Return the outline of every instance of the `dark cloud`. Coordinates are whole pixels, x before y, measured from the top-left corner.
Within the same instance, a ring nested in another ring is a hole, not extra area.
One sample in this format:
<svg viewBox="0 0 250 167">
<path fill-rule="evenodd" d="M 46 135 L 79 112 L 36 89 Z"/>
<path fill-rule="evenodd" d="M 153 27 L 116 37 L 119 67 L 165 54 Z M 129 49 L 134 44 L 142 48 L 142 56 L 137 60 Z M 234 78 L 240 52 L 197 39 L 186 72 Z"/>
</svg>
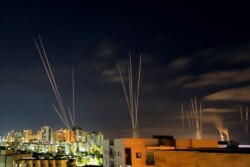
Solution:
<svg viewBox="0 0 250 167">
<path fill-rule="evenodd" d="M 250 100 L 250 96 L 249 91 L 250 93 L 250 88 L 248 85 L 247 87 L 237 88 L 228 89 L 219 91 L 209 95 L 205 96 L 203 99 L 207 101 L 234 101 L 245 102 L 249 102 Z"/>
<path fill-rule="evenodd" d="M 153 85 L 149 84 L 143 84 L 142 87 L 143 90 L 147 92 L 151 92 L 154 91 L 155 87 Z"/>
<path fill-rule="evenodd" d="M 113 42 L 109 40 L 104 40 L 106 41 L 102 41 L 98 50 L 98 53 L 97 53 L 99 57 L 104 58 L 111 58 L 113 56 L 117 55 L 119 50 L 119 47 L 113 43 Z"/>
<path fill-rule="evenodd" d="M 228 113 L 240 111 L 238 109 L 234 108 L 205 108 L 201 110 L 203 111 L 201 112 L 206 113 L 215 113 L 217 114 Z"/>
<path fill-rule="evenodd" d="M 242 65 L 242 67 L 246 67 L 247 64 L 249 64 L 250 56 L 250 50 L 249 48 L 250 44 L 248 40 L 247 42 L 243 43 L 230 47 L 226 46 L 227 47 L 218 47 L 208 48 L 196 54 L 202 58 L 200 62 L 200 63 L 208 65 L 227 64 L 234 65 L 233 68 L 236 65 Z"/>
<path fill-rule="evenodd" d="M 228 84 L 238 83 L 243 82 L 250 81 L 250 69 L 238 69 L 238 70 L 220 71 L 211 72 L 200 75 L 195 78 L 194 76 L 193 79 L 195 81 L 185 84 L 185 87 L 195 87 L 214 86 L 218 86 Z"/>
<path fill-rule="evenodd" d="M 178 58 L 174 60 L 169 64 L 169 68 L 173 70 L 177 70 L 184 69 L 187 67 L 188 67 L 189 63 L 190 63 L 191 59 L 186 57 L 182 57 Z"/>
<path fill-rule="evenodd" d="M 178 77 L 176 78 L 171 81 L 171 84 L 176 85 L 184 85 L 189 81 L 193 79 L 193 77 L 189 75 L 185 76 Z"/>
<path fill-rule="evenodd" d="M 101 74 L 105 81 L 108 82 L 116 82 L 114 83 L 118 82 L 121 82 L 121 78 L 118 70 L 118 66 L 117 69 L 109 69 L 103 70 Z"/>
</svg>

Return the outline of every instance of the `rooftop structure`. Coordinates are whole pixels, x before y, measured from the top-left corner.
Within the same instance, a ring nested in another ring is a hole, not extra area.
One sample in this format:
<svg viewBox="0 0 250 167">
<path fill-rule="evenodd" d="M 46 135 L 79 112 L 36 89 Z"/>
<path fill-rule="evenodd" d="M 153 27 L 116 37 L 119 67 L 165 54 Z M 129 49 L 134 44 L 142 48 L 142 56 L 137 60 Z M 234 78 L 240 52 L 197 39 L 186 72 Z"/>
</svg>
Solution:
<svg viewBox="0 0 250 167">
<path fill-rule="evenodd" d="M 215 162 L 218 162 L 219 166 L 224 166 L 230 167 L 241 166 L 245 167 L 248 162 L 250 162 L 250 149 L 242 149 L 235 147 L 233 143 L 229 142 L 225 144 L 227 144 L 227 148 L 220 148 L 218 140 L 210 139 L 175 139 L 171 136 L 153 136 L 153 138 L 120 138 L 112 140 L 104 140 L 103 145 L 104 152 L 103 157 L 103 166 L 106 167 L 164 167 L 168 166 L 175 167 L 185 166 L 196 167 L 194 166 L 205 167 L 218 166 Z M 231 157 L 244 162 L 239 162 L 229 163 L 234 160 L 229 158 Z M 228 162 L 219 162 L 220 161 L 226 161 Z M 213 163 L 213 157 L 215 160 Z M 230 165 L 234 163 L 234 166 Z"/>
<path fill-rule="evenodd" d="M 172 144 L 172 140 L 166 137 L 165 138 L 161 137 L 163 138 L 123 138 L 111 140 L 104 140 L 103 145 L 103 151 L 104 149 L 103 158 L 103 166 L 106 167 L 118 167 L 122 166 L 131 167 L 143 167 L 154 166 L 154 151 L 157 150 L 162 149 L 166 150 L 175 149 L 175 148 Z M 160 145 L 164 143 L 166 144 L 164 145 Z"/>
<path fill-rule="evenodd" d="M 167 151 L 159 150 L 155 151 L 154 155 L 155 161 L 155 167 L 167 167 L 165 166 L 178 167 L 182 166 L 189 167 L 222 167 L 220 166 L 227 167 L 249 167 L 250 159 L 250 149 L 248 152 L 244 152 L 244 150 L 238 149 L 234 150 L 230 149 L 197 149 L 191 150 L 193 149 L 189 149 L 185 150 L 177 150 Z"/>
</svg>

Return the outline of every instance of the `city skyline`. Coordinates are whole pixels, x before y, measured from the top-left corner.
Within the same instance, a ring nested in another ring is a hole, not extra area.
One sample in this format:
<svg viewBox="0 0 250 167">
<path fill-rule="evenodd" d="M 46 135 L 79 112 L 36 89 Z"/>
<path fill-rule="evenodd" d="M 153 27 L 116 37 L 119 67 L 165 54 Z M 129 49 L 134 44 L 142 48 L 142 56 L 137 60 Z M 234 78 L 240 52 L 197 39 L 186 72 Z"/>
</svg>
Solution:
<svg viewBox="0 0 250 167">
<path fill-rule="evenodd" d="M 75 1 L 43 1 L 14 2 L 4 1 L 0 2 L 0 16 L 1 20 L 0 29 L 0 72 L 1 76 L 0 83 L 0 110 L 1 114 L 0 133 L 4 134 L 8 131 L 13 130 L 26 129 L 30 127 L 36 129 L 45 124 L 55 127 L 63 127 L 63 124 L 51 105 L 56 100 L 35 46 L 34 39 L 37 35 L 41 36 L 64 102 L 66 106 L 71 105 L 71 71 L 73 66 L 75 70 L 75 101 L 76 125 L 88 131 L 102 131 L 105 138 L 126 137 L 131 136 L 131 122 L 119 74 L 118 64 L 125 73 L 130 53 L 132 57 L 132 63 L 138 64 L 139 56 L 142 55 L 141 82 L 138 112 L 138 118 L 139 136 L 145 137 L 157 134 L 173 135 L 175 137 L 183 137 L 181 105 L 190 104 L 190 99 L 194 97 L 201 102 L 204 116 L 203 133 L 204 137 L 220 139 L 220 134 L 216 127 L 215 119 L 223 122 L 223 127 L 229 129 L 230 139 L 242 142 L 249 141 L 250 135 L 246 135 L 242 128 L 244 123 L 241 119 L 240 106 L 245 110 L 249 107 L 250 95 L 250 26 L 247 20 L 250 15 L 245 4 L 214 4 L 207 2 L 201 3 L 174 3 L 159 1 L 107 1 L 103 2 L 95 1 L 91 2 Z M 190 132 L 186 128 L 184 136 L 189 137 Z"/>
</svg>

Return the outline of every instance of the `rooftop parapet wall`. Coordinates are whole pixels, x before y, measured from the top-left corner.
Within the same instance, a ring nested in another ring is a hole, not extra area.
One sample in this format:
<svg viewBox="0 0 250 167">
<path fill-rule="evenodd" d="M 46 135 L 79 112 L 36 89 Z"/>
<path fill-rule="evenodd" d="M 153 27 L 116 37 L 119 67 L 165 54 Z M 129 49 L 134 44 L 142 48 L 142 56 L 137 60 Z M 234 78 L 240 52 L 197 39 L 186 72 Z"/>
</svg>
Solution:
<svg viewBox="0 0 250 167">
<path fill-rule="evenodd" d="M 180 149 L 197 148 L 218 148 L 218 142 L 217 140 L 209 139 L 196 140 L 188 139 L 179 139 L 175 141 L 176 147 L 176 149 Z"/>
<path fill-rule="evenodd" d="M 191 140 L 192 146 L 192 148 L 218 148 L 218 142 L 217 140 L 209 139 L 204 139 L 200 140 Z"/>
<path fill-rule="evenodd" d="M 250 165 L 250 154 L 246 154 L 226 153 L 208 153 L 204 152 L 186 151 L 156 151 L 155 154 L 155 167 L 223 167 L 249 167 Z"/>
<path fill-rule="evenodd" d="M 12 155 L 13 154 L 13 150 L 0 150 L 0 155 Z"/>
</svg>

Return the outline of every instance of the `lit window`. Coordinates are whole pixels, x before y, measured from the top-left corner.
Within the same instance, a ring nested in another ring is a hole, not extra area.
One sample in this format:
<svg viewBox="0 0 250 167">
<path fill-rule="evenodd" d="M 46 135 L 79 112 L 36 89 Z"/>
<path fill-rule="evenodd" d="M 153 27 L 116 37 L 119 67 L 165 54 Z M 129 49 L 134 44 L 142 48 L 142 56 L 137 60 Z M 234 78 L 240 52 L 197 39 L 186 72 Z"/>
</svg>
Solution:
<svg viewBox="0 0 250 167">
<path fill-rule="evenodd" d="M 136 154 L 136 158 L 142 158 L 142 156 L 140 152 L 137 152 Z"/>
</svg>

